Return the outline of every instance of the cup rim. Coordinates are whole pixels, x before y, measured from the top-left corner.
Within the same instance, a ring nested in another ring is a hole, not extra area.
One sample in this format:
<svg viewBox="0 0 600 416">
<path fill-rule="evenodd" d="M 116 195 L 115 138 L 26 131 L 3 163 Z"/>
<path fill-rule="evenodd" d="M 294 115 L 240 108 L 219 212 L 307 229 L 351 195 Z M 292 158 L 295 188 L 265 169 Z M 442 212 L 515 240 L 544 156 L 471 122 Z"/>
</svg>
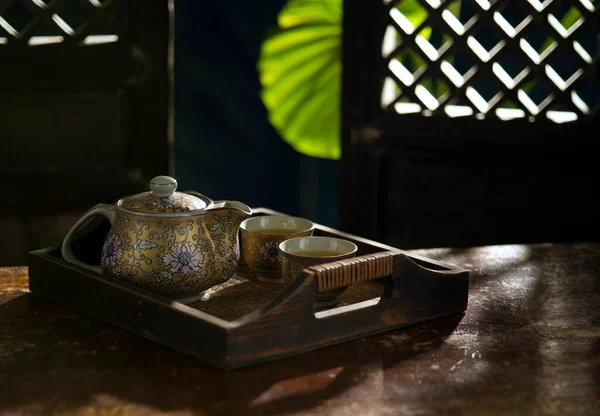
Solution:
<svg viewBox="0 0 600 416">
<path fill-rule="evenodd" d="M 255 231 L 251 231 L 246 228 L 247 224 L 253 221 L 267 217 L 286 218 L 301 222 L 305 222 L 308 227 L 303 229 L 293 230 L 288 234 L 284 234 L 274 235 L 275 236 L 285 237 L 307 232 L 315 230 L 315 223 L 305 218 L 287 215 L 261 215 L 259 216 L 254 216 L 246 219 L 240 223 L 240 228 L 243 232 L 255 235 L 261 235 L 265 236 L 270 234 L 260 233 Z M 268 228 L 261 228 L 265 230 Z"/>
<path fill-rule="evenodd" d="M 352 251 L 334 256 L 322 257 L 317 258 L 322 259 L 331 260 L 331 262 L 338 260 L 343 259 L 354 254 L 358 251 L 358 246 L 353 242 L 349 240 L 341 238 L 322 236 L 308 236 L 306 237 L 299 237 L 292 240 L 299 240 L 294 242 L 299 242 L 304 239 L 319 240 L 335 240 L 343 242 L 351 245 Z M 284 249 L 285 244 L 292 239 L 288 239 L 280 243 L 278 246 L 279 252 L 283 255 L 289 256 L 301 259 L 315 259 L 318 257 L 308 256 L 303 256 L 292 253 Z"/>
</svg>

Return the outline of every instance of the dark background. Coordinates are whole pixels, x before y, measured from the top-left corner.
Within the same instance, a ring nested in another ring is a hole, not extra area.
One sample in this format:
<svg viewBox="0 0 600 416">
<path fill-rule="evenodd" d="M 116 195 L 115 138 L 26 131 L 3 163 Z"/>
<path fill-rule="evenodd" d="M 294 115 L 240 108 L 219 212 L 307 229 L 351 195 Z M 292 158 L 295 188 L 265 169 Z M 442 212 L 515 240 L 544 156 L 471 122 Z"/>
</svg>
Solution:
<svg viewBox="0 0 600 416">
<path fill-rule="evenodd" d="M 180 1 L 175 2 L 175 171 L 181 189 L 194 189 L 216 199 L 232 199 L 244 202 L 253 207 L 264 206 L 293 215 L 303 216 L 326 225 L 336 226 L 338 162 L 304 156 L 297 152 L 280 137 L 269 122 L 267 112 L 260 98 L 260 84 L 256 65 L 260 52 L 260 46 L 267 29 L 275 25 L 278 13 L 286 0 L 265 0 L 258 2 L 239 0 L 225 2 L 215 1 Z"/>
<path fill-rule="evenodd" d="M 195 189 L 215 199 L 236 199 L 255 207 L 264 206 L 290 214 L 302 216 L 330 226 L 337 226 L 338 162 L 304 156 L 293 150 L 278 134 L 268 120 L 267 112 L 260 98 L 260 84 L 256 66 L 262 41 L 267 30 L 276 24 L 277 15 L 286 0 L 264 0 L 259 3 L 239 0 L 225 2 L 209 1 L 180 1 L 175 2 L 175 170 L 182 189 Z M 508 54 L 501 59 L 502 64 L 512 77 L 517 76 L 527 64 L 520 55 Z M 556 56 L 550 63 L 565 79 L 578 68 L 575 61 Z M 514 0 L 503 9 L 503 15 L 515 26 L 528 15 Z M 473 81 L 476 88 L 486 99 L 491 99 L 499 87 L 486 82 L 486 76 Z M 486 49 L 491 50 L 499 41 L 498 34 L 491 30 L 482 30 L 477 37 Z M 536 102 L 540 102 L 551 92 L 545 84 L 530 85 L 529 93 Z M 527 38 L 537 49 L 548 38 L 544 32 L 528 31 Z M 455 65 L 464 72 L 473 64 L 458 53 Z M 463 4 L 461 15 L 466 22 L 474 13 L 468 2 Z M 435 27 L 431 40 L 438 48 L 442 42 L 441 34 Z M 569 10 L 569 5 L 560 5 L 557 16 L 561 17 Z M 581 91 L 586 100 L 590 90 Z M 596 42 L 591 32 L 588 42 Z"/>
</svg>

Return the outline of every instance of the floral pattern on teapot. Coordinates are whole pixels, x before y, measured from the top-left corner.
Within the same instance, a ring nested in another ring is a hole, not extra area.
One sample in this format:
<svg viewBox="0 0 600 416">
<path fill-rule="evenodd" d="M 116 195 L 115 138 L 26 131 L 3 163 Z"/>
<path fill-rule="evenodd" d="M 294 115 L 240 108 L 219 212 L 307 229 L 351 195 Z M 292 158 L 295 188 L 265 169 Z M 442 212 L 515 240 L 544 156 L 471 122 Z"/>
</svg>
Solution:
<svg viewBox="0 0 600 416">
<path fill-rule="evenodd" d="M 235 272 L 240 256 L 239 244 L 237 231 L 241 222 L 246 216 L 235 210 L 220 209 L 203 216 L 162 218 L 137 216 L 118 211 L 112 228 L 105 242 L 102 252 L 101 264 L 103 273 L 167 297 L 176 298 L 192 293 L 199 293 L 208 288 L 229 279 Z"/>
</svg>

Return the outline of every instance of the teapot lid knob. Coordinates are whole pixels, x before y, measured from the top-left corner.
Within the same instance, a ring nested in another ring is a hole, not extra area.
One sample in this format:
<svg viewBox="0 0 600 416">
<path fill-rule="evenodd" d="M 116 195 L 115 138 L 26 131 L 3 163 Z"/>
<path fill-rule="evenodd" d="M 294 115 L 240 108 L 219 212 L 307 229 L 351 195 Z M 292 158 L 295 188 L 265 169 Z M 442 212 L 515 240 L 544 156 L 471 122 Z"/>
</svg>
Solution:
<svg viewBox="0 0 600 416">
<path fill-rule="evenodd" d="M 168 197 L 174 194 L 177 188 L 177 182 L 174 178 L 167 176 L 155 176 L 150 182 L 150 189 L 152 190 L 152 194 L 159 197 Z"/>
</svg>

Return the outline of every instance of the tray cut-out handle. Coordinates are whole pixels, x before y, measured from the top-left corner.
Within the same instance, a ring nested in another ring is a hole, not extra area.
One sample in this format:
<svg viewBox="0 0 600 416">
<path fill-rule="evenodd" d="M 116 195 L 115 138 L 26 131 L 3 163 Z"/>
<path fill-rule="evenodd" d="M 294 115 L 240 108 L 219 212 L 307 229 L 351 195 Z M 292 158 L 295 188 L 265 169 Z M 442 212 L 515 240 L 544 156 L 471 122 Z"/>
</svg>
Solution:
<svg viewBox="0 0 600 416">
<path fill-rule="evenodd" d="M 317 288 L 319 293 L 344 287 L 359 282 L 372 280 L 391 275 L 393 271 L 393 260 L 396 253 L 392 252 L 382 252 L 379 253 L 346 259 L 322 265 L 312 266 L 308 270 L 315 273 L 317 284 Z"/>
</svg>

